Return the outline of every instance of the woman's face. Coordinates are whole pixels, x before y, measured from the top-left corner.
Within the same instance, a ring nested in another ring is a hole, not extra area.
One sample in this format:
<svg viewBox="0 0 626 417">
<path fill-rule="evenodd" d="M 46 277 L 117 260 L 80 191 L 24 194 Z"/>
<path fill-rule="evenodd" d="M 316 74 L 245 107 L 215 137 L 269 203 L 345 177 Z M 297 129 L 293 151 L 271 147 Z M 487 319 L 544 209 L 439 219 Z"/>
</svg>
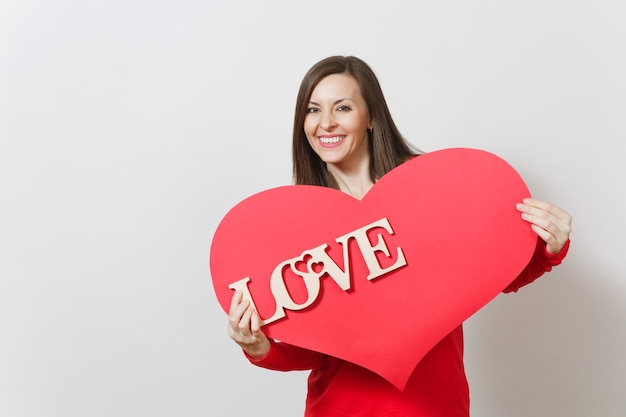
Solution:
<svg viewBox="0 0 626 417">
<path fill-rule="evenodd" d="M 367 131 L 371 124 L 368 110 L 359 88 L 357 81 L 351 76 L 344 74 L 332 74 L 322 79 L 312 92 L 309 102 L 304 122 L 304 131 L 310 145 L 325 163 L 337 165 L 337 167 L 348 166 L 367 160 L 368 156 Z"/>
</svg>

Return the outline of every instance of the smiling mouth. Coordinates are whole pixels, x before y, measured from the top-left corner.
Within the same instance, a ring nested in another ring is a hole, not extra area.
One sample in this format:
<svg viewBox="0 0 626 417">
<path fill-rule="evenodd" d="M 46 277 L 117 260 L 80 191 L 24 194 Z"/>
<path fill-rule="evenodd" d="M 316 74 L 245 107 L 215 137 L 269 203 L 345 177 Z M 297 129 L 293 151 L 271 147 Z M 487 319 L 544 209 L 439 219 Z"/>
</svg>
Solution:
<svg viewBox="0 0 626 417">
<path fill-rule="evenodd" d="M 321 137 L 319 138 L 322 143 L 325 144 L 334 144 L 338 143 L 344 139 L 346 137 L 344 136 L 337 136 L 333 137 Z"/>
</svg>

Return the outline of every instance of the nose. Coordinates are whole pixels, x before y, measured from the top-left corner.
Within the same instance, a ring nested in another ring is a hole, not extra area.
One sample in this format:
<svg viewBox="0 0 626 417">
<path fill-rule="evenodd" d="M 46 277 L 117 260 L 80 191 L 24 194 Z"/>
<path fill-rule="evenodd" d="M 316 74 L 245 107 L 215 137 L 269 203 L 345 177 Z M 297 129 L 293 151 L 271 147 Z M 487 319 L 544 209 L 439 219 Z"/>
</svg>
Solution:
<svg viewBox="0 0 626 417">
<path fill-rule="evenodd" d="M 332 113 L 332 112 L 328 111 L 324 111 L 322 114 L 321 120 L 320 121 L 320 125 L 324 130 L 328 131 L 335 127 L 336 126 L 336 122 Z"/>
</svg>

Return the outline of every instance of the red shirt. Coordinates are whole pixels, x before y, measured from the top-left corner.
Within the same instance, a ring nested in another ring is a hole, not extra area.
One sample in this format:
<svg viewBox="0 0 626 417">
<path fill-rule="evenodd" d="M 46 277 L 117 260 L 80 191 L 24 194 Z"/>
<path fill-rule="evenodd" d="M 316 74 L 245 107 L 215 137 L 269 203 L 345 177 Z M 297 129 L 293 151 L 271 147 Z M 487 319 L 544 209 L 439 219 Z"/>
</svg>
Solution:
<svg viewBox="0 0 626 417">
<path fill-rule="evenodd" d="M 257 360 L 247 357 L 253 364 L 278 371 L 311 370 L 308 382 L 305 417 L 469 417 L 469 391 L 463 363 L 463 328 L 459 326 L 437 344 L 417 365 L 403 391 L 399 390 L 379 375 L 359 366 L 337 358 L 284 343 L 273 341 L 269 352 L 264 358 Z M 560 263 L 567 253 L 569 241 L 557 256 L 548 253 L 542 240 L 538 239 L 536 250 L 530 262 L 524 270 L 503 292 L 510 292 L 530 283 Z"/>
</svg>

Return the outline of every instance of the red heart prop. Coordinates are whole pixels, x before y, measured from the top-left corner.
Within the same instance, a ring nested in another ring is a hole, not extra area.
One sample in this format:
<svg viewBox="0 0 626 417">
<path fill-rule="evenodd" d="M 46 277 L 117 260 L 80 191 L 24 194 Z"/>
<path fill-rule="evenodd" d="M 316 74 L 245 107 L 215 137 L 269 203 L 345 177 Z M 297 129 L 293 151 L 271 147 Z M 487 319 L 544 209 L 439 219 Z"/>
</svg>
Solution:
<svg viewBox="0 0 626 417">
<path fill-rule="evenodd" d="M 285 186 L 264 191 L 247 198 L 230 210 L 218 226 L 211 245 L 210 266 L 214 288 L 222 307 L 227 313 L 233 293 L 229 286 L 235 283 L 248 289 L 261 318 L 269 322 L 262 328 L 269 337 L 347 360 L 374 371 L 402 390 L 416 365 L 434 345 L 503 290 L 527 265 L 535 249 L 536 237 L 514 206 L 530 194 L 521 177 L 507 162 L 489 152 L 455 147 L 424 154 L 398 167 L 380 179 L 361 201 L 331 188 L 311 186 Z M 285 316 L 272 321 L 277 310 L 285 312 Z M 283 300 L 291 300 L 291 309 Z"/>
</svg>

